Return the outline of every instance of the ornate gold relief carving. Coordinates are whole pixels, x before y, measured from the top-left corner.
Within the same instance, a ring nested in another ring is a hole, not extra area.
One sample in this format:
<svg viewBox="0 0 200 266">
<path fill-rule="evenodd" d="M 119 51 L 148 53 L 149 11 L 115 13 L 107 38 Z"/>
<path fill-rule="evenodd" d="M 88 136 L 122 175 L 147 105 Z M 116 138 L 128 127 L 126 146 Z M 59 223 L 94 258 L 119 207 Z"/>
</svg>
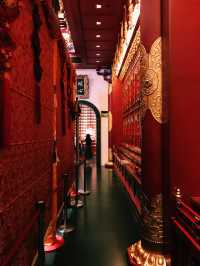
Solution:
<svg viewBox="0 0 200 266">
<path fill-rule="evenodd" d="M 129 49 L 129 45 L 131 47 L 132 39 L 134 36 L 137 25 L 139 19 L 140 11 L 140 1 L 130 0 L 128 2 L 128 8 L 125 4 L 124 12 L 124 16 L 123 20 L 121 24 L 121 30 L 119 35 L 118 36 L 118 41 L 115 55 L 112 69 L 113 75 L 119 76 L 119 74 L 123 67 L 123 64 Z"/>
<path fill-rule="evenodd" d="M 141 241 L 140 241 L 128 248 L 128 253 L 130 264 L 135 266 L 139 265 L 148 266 L 167 266 L 171 265 L 171 262 L 169 257 L 159 254 L 155 252 L 152 252 L 148 250 L 145 250 L 142 246 Z"/>
<path fill-rule="evenodd" d="M 167 104 L 166 102 L 167 98 L 165 93 L 162 88 L 162 43 L 160 36 L 153 44 L 148 55 L 145 48 L 142 44 L 140 48 L 141 58 L 141 86 L 143 102 L 146 104 L 146 108 L 144 108 L 144 112 L 148 109 L 150 110 L 154 118 L 160 123 L 165 123 L 167 120 Z"/>
<path fill-rule="evenodd" d="M 142 227 L 142 241 L 140 241 L 128 248 L 128 252 L 130 264 L 135 266 L 139 265 L 148 266 L 152 265 L 153 266 L 167 266 L 171 265 L 170 256 L 162 254 L 162 249 L 159 251 L 158 247 L 162 247 L 165 243 L 166 245 L 167 237 L 164 231 L 164 222 L 166 227 L 166 222 L 163 218 L 163 198 L 161 194 L 159 194 L 151 198 L 150 202 L 146 203 L 143 207 L 143 211 L 142 220 L 143 220 Z"/>
<path fill-rule="evenodd" d="M 165 243 L 167 238 L 166 237 L 164 233 L 164 229 L 163 208 L 163 198 L 161 194 L 157 194 L 159 195 L 154 196 L 146 206 L 143 206 L 143 216 L 142 214 L 143 220 L 142 235 L 142 239 L 152 244 L 159 244 L 161 245 Z"/>
<path fill-rule="evenodd" d="M 123 80 L 124 77 L 127 72 L 127 71 L 129 67 L 133 61 L 134 57 L 136 54 L 139 48 L 140 44 L 140 38 L 141 36 L 140 31 L 140 27 L 139 27 L 136 33 L 133 41 L 127 56 L 123 66 L 120 73 L 119 78 L 121 80 Z"/>
</svg>

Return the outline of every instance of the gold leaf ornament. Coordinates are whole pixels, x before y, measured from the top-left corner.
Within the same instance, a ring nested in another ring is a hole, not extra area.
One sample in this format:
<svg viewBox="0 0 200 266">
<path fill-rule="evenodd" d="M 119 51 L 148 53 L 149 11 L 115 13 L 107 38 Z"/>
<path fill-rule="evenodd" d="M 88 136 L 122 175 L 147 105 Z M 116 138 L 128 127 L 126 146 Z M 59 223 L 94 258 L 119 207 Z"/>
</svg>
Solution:
<svg viewBox="0 0 200 266">
<path fill-rule="evenodd" d="M 143 117 L 148 108 L 157 122 L 161 123 L 165 123 L 167 120 L 167 100 L 166 93 L 163 89 L 162 84 L 162 42 L 161 37 L 158 37 L 152 45 L 149 55 L 146 51 L 145 47 L 142 44 L 140 48 L 141 62 L 141 79 L 142 101 L 147 107 L 142 109 L 144 110 Z"/>
</svg>

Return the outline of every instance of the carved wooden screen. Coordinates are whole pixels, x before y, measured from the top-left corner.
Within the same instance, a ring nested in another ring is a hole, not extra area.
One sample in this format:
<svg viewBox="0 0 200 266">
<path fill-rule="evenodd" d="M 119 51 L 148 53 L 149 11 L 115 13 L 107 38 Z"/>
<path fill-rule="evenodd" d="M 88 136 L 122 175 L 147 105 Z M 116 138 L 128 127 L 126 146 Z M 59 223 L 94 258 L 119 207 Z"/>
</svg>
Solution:
<svg viewBox="0 0 200 266">
<path fill-rule="evenodd" d="M 140 83 L 140 65 L 139 56 L 137 55 L 134 61 L 130 67 L 128 72 L 127 73 L 123 82 L 123 91 L 122 89 L 123 97 L 123 102 L 122 106 L 123 110 L 123 141 L 126 143 L 139 147 L 141 147 L 141 106 Z"/>
</svg>

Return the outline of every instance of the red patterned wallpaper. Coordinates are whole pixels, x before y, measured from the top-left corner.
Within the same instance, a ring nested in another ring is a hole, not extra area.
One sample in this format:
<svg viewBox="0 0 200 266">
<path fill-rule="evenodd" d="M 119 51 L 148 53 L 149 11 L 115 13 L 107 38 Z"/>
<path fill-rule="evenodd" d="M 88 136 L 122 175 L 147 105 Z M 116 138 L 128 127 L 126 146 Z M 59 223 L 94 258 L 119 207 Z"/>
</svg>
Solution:
<svg viewBox="0 0 200 266">
<path fill-rule="evenodd" d="M 11 62 L 12 66 L 11 77 L 11 87 L 9 91 L 9 99 L 11 108 L 10 113 L 10 142 L 8 148 L 0 150 L 0 265 L 2 265 L 16 241 L 20 238 L 24 229 L 30 222 L 36 211 L 35 206 L 36 200 L 43 200 L 50 203 L 51 180 L 52 172 L 51 164 L 52 160 L 53 132 L 53 82 L 52 78 L 53 62 L 53 42 L 50 38 L 41 7 L 40 8 L 40 16 L 42 21 L 42 25 L 40 31 L 41 57 L 41 64 L 43 71 L 42 79 L 40 83 L 41 91 L 41 124 L 35 124 L 35 113 L 34 96 L 35 82 L 33 70 L 33 53 L 31 43 L 31 35 L 33 27 L 31 6 L 30 1 L 24 0 L 20 9 L 20 16 L 11 25 L 11 35 L 16 44 L 16 49 Z M 59 176 L 66 171 L 72 171 L 73 153 L 72 129 L 70 125 L 68 112 L 66 109 L 66 118 L 67 128 L 65 136 L 61 132 L 60 84 L 58 81 L 58 154 L 60 161 L 60 165 Z M 17 256 L 12 263 L 13 266 L 29 266 L 36 251 L 36 243 L 35 239 L 36 225 L 31 234 L 20 249 Z M 50 207 L 49 205 L 46 212 L 47 222 L 49 221 L 49 211 Z M 59 204 L 60 206 L 62 196 L 60 191 L 59 196 Z M 59 183 L 64 182 L 59 178 Z"/>
</svg>

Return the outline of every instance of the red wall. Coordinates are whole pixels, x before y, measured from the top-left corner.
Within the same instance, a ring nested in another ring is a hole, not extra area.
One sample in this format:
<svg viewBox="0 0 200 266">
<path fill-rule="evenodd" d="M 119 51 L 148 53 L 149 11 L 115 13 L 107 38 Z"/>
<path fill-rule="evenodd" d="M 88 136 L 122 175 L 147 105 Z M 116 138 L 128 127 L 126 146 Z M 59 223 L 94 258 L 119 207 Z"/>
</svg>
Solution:
<svg viewBox="0 0 200 266">
<path fill-rule="evenodd" d="M 199 18 L 200 2 L 196 0 L 188 2 L 178 0 L 174 1 L 170 0 L 171 7 L 170 18 L 170 92 L 170 103 L 169 101 L 170 113 L 170 173 L 172 182 L 172 186 L 179 186 L 185 196 L 200 194 L 200 173 L 199 169 L 200 149 L 200 120 L 198 107 L 200 102 L 200 92 L 199 88 L 200 80 L 200 62 L 199 58 L 200 44 L 200 39 L 199 35 L 200 29 L 200 22 Z"/>
<path fill-rule="evenodd" d="M 111 105 L 110 109 L 112 113 L 112 122 L 111 141 L 111 147 L 113 147 L 113 145 L 119 145 L 122 141 L 123 134 L 122 127 L 122 85 L 120 80 L 116 78 L 113 83 L 112 86 L 111 101 Z"/>
<path fill-rule="evenodd" d="M 150 0 L 146 1 L 145 0 L 141 1 L 141 35 L 143 46 L 144 44 L 147 51 L 148 53 L 153 43 L 160 35 L 161 18 L 160 15 L 161 5 L 161 1 L 159 0 Z"/>
<path fill-rule="evenodd" d="M 10 114 L 10 142 L 8 147 L 0 150 L 0 265 L 9 256 L 9 252 L 16 242 L 21 237 L 23 232 L 36 212 L 35 206 L 36 200 L 43 200 L 49 203 L 51 188 L 52 164 L 53 130 L 53 87 L 52 72 L 53 68 L 52 64 L 53 60 L 53 40 L 50 39 L 48 31 L 41 8 L 40 9 L 40 16 L 42 20 L 42 25 L 40 33 L 41 53 L 41 65 L 43 69 L 43 74 L 41 82 L 41 110 L 42 116 L 40 124 L 36 124 L 35 120 L 34 93 L 35 80 L 33 72 L 33 53 L 31 44 L 32 22 L 32 12 L 29 0 L 23 1 L 20 10 L 20 16 L 11 25 L 11 35 L 16 44 L 16 49 L 11 62 L 12 66 L 11 77 L 11 87 L 9 91 L 9 99 L 11 107 Z M 63 172 L 72 170 L 73 154 L 72 128 L 69 122 L 70 118 L 68 113 L 66 114 L 67 122 L 67 128 L 66 135 L 61 134 L 61 122 L 60 89 L 58 85 L 58 154 L 60 161 L 60 177 Z M 35 225 L 29 238 L 24 242 L 12 264 L 14 266 L 29 266 L 36 251 L 35 232 Z M 50 207 L 48 204 L 46 213 L 48 223 Z M 59 183 L 63 182 L 60 178 Z"/>
</svg>

